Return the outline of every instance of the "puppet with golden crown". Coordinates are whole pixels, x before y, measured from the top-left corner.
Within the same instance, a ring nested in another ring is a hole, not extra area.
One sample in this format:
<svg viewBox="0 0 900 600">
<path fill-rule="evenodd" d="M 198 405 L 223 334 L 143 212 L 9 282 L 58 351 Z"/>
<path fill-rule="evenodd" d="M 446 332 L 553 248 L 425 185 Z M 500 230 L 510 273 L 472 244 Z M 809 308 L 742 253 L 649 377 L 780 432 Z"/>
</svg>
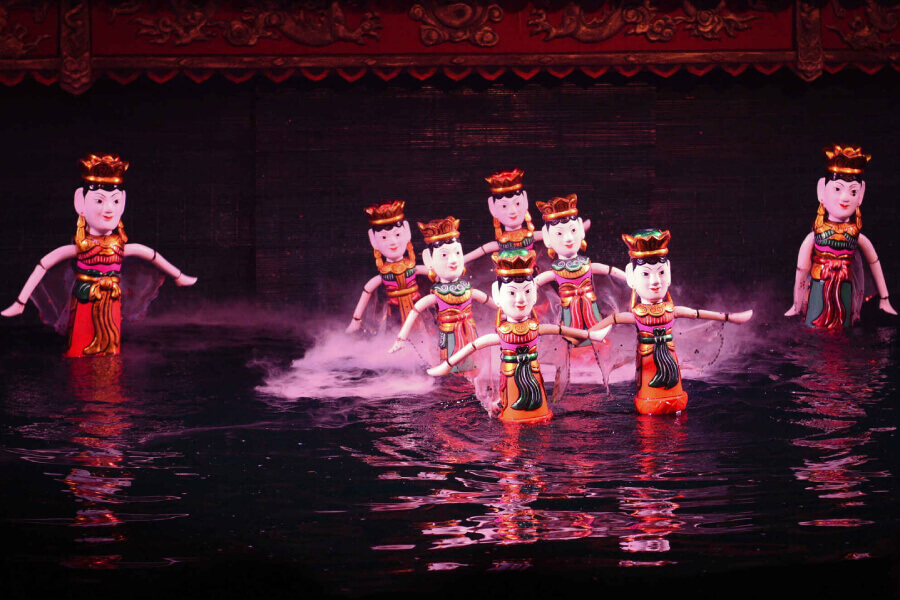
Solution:
<svg viewBox="0 0 900 600">
<path fill-rule="evenodd" d="M 439 365 L 428 370 L 428 374 L 434 376 L 446 375 L 457 365 L 477 350 L 494 345 L 500 345 L 500 396 L 493 411 L 502 421 L 517 422 L 548 421 L 552 416 L 547 400 L 538 359 L 537 339 L 541 335 L 564 335 L 581 341 L 587 338 L 588 332 L 557 325 L 539 324 L 533 310 L 538 295 L 534 279 L 534 265 L 536 256 L 534 250 L 514 249 L 504 250 L 493 256 L 497 280 L 492 286 L 492 297 L 498 308 L 495 324 L 497 333 L 482 336 L 468 344 Z"/>
<path fill-rule="evenodd" d="M 879 308 L 890 314 L 897 315 L 889 301 L 889 296 L 879 259 L 870 240 L 860 233 L 862 225 L 860 206 L 865 192 L 864 170 L 872 155 L 863 154 L 860 147 L 832 145 L 824 149 L 828 174 L 819 179 L 817 187 L 819 206 L 812 232 L 803 241 L 799 253 L 795 281 L 793 306 L 784 314 L 789 317 L 806 311 L 805 324 L 812 328 L 837 328 L 850 326 L 858 320 L 863 298 L 863 269 L 857 253 L 857 248 L 870 267 L 879 295 Z"/>
<path fill-rule="evenodd" d="M 625 270 L 628 285 L 632 288 L 631 310 L 606 317 L 593 327 L 590 336 L 592 340 L 601 340 L 607 335 L 610 325 L 633 324 L 637 330 L 636 382 L 639 387 L 634 399 L 637 411 L 642 414 L 657 414 L 676 413 L 684 410 L 687 404 L 687 394 L 683 391 L 681 373 L 674 346 L 673 327 L 675 318 L 704 319 L 743 323 L 751 318 L 752 310 L 736 313 L 720 313 L 674 305 L 669 292 L 671 281 L 671 268 L 668 258 L 669 231 L 651 230 L 638 230 L 633 235 L 622 235 L 631 259 Z"/>
<path fill-rule="evenodd" d="M 459 219 L 449 216 L 445 218 L 417 224 L 428 247 L 422 253 L 422 260 L 432 281 L 431 294 L 417 301 L 407 318 L 390 352 L 394 352 L 403 347 L 418 316 L 429 307 L 437 305 L 437 324 L 440 332 L 439 339 L 440 360 L 445 360 L 456 351 L 478 338 L 472 311 L 473 301 L 494 306 L 487 294 L 472 287 L 468 281 L 460 278 L 465 272 L 463 252 L 459 237 Z M 463 372 L 472 370 L 476 367 L 472 360 L 453 366 L 453 372 Z"/>
<path fill-rule="evenodd" d="M 524 171 L 517 169 L 511 171 L 495 173 L 486 179 L 490 187 L 491 195 L 488 199 L 488 206 L 493 219 L 495 241 L 489 242 L 467 254 L 465 258 L 467 263 L 487 254 L 510 249 L 534 249 L 534 241 L 543 241 L 543 231 L 536 231 L 530 217 L 528 196 L 523 184 Z M 589 226 L 589 220 L 583 224 L 586 230 Z"/>
<path fill-rule="evenodd" d="M 121 219 L 125 208 L 126 196 L 123 177 L 130 164 L 115 155 L 89 155 L 79 161 L 83 183 L 74 193 L 74 206 L 79 215 L 73 243 L 54 250 L 41 259 L 13 304 L 0 314 L 7 317 L 21 314 L 27 302 L 47 271 L 56 264 L 74 258 L 74 279 L 69 306 L 67 356 L 75 357 L 118 354 L 120 350 L 123 288 L 121 282 L 123 261 L 127 257 L 135 257 L 148 261 L 160 271 L 173 278 L 177 286 L 191 286 L 197 279 L 184 274 L 151 248 L 139 244 L 129 243 Z"/>
<path fill-rule="evenodd" d="M 565 197 L 558 197 L 546 202 L 536 202 L 544 221 L 542 229 L 543 241 L 552 259 L 551 270 L 540 274 L 534 279 L 538 288 L 554 280 L 557 284 L 561 307 L 561 324 L 575 329 L 588 330 L 602 319 L 593 285 L 593 274 L 609 275 L 625 282 L 625 272 L 601 263 L 593 262 L 579 252 L 586 249 L 584 225 L 577 208 L 577 196 L 572 194 Z M 589 345 L 591 340 L 577 342 L 570 340 L 574 345 Z"/>
<path fill-rule="evenodd" d="M 364 312 L 372 293 L 383 285 L 388 299 L 383 316 L 383 324 L 396 312 L 395 320 L 398 326 L 402 325 L 413 310 L 414 304 L 421 298 L 415 276 L 427 274 L 427 270 L 424 266 L 416 265 L 416 259 L 411 242 L 411 233 L 409 224 L 404 217 L 405 201 L 395 200 L 373 205 L 365 209 L 370 224 L 369 237 L 373 249 L 379 274 L 368 281 L 365 286 L 346 332 L 351 333 L 360 329 Z"/>
</svg>

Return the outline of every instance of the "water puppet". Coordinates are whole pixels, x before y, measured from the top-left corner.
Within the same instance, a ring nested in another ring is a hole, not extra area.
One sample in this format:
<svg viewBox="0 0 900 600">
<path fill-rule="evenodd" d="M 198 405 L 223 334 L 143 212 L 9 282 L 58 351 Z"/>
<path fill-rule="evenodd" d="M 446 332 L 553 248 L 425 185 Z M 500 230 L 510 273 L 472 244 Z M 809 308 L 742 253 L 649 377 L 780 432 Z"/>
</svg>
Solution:
<svg viewBox="0 0 900 600">
<path fill-rule="evenodd" d="M 539 288 L 552 281 L 557 282 L 561 308 L 561 325 L 587 331 L 602 319 L 593 284 L 593 274 L 610 276 L 625 282 L 626 278 L 624 271 L 595 261 L 579 253 L 586 249 L 584 223 L 578 212 L 576 194 L 554 198 L 548 202 L 537 202 L 536 206 L 541 212 L 544 223 L 542 230 L 542 238 L 552 260 L 551 270 L 535 276 L 535 283 Z M 575 346 L 593 345 L 599 363 L 600 359 L 598 345 L 587 340 L 568 340 Z"/>
<path fill-rule="evenodd" d="M 819 179 L 817 186 L 819 205 L 812 232 L 807 235 L 799 249 L 792 306 L 784 315 L 791 316 L 805 312 L 805 324 L 811 328 L 837 328 L 850 326 L 858 320 L 864 292 L 864 271 L 856 250 L 860 250 L 871 271 L 879 297 L 879 309 L 893 315 L 897 314 L 889 302 L 889 295 L 879 259 L 870 240 L 860 232 L 862 225 L 860 206 L 863 200 L 866 186 L 863 176 L 865 168 L 872 155 L 862 154 L 862 147 L 854 146 L 843 147 L 835 144 L 825 148 L 827 175 Z"/>
<path fill-rule="evenodd" d="M 174 280 L 177 286 L 191 286 L 197 279 L 187 275 L 175 267 L 154 250 L 141 244 L 129 243 L 122 221 L 126 200 L 124 175 L 130 164 L 114 154 L 102 155 L 89 154 L 79 161 L 83 183 L 74 192 L 74 208 L 79 215 L 73 243 L 56 249 L 41 258 L 13 305 L 0 313 L 7 317 L 22 314 L 25 305 L 48 270 L 55 265 L 74 258 L 75 283 L 72 289 L 68 322 L 68 343 L 65 357 L 113 355 L 120 353 L 122 306 L 121 272 L 124 258 L 132 257 L 143 259 Z"/>
<path fill-rule="evenodd" d="M 352 320 L 346 329 L 347 333 L 355 332 L 361 328 L 363 314 L 373 292 L 383 285 L 388 299 L 382 319 L 386 322 L 395 311 L 398 315 L 397 324 L 402 325 L 413 310 L 415 302 L 421 298 L 416 279 L 416 275 L 425 275 L 428 271 L 423 265 L 416 265 L 416 259 L 411 240 L 410 225 L 404 217 L 405 201 L 395 200 L 373 205 L 365 209 L 370 224 L 369 239 L 374 251 L 376 264 L 379 274 L 371 278 L 366 284 L 353 314 Z"/>
<path fill-rule="evenodd" d="M 599 340 L 607 335 L 610 325 L 633 324 L 637 328 L 638 340 L 636 362 L 636 382 L 639 387 L 634 399 L 637 411 L 642 414 L 678 413 L 686 408 L 688 397 L 682 388 L 681 372 L 674 345 L 673 328 L 675 318 L 704 319 L 740 323 L 748 321 L 753 314 L 752 310 L 736 313 L 723 313 L 696 309 L 675 305 L 669 293 L 671 281 L 671 266 L 667 256 L 671 232 L 652 229 L 645 229 L 622 237 L 628 248 L 630 261 L 625 270 L 628 285 L 633 289 L 630 311 L 608 316 L 595 325 L 590 335 L 592 340 Z"/>
<path fill-rule="evenodd" d="M 478 337 L 472 310 L 473 300 L 496 307 L 485 292 L 473 288 L 467 280 L 460 279 L 465 273 L 465 265 L 459 233 L 459 219 L 449 216 L 445 218 L 417 224 L 428 247 L 422 251 L 422 260 L 428 271 L 428 277 L 433 283 L 429 295 L 417 301 L 406 319 L 390 352 L 395 352 L 404 346 L 414 324 L 421 313 L 432 306 L 437 306 L 437 322 L 440 333 L 439 338 L 440 360 L 447 360 L 453 353 Z M 452 372 L 470 371 L 475 367 L 471 360 L 453 367 Z"/>
<path fill-rule="evenodd" d="M 499 397 L 492 412 L 505 422 L 533 422 L 549 420 L 553 415 L 548 405 L 538 358 L 537 339 L 542 335 L 562 335 L 580 340 L 588 338 L 588 332 L 558 325 L 539 324 L 533 310 L 537 299 L 537 287 L 534 281 L 535 251 L 523 249 L 509 249 L 493 255 L 497 280 L 492 286 L 492 297 L 498 308 L 495 324 L 496 333 L 481 336 L 458 351 L 440 364 L 426 371 L 433 376 L 441 376 L 446 374 L 477 350 L 496 345 L 501 346 Z M 554 400 L 558 399 L 555 387 Z M 557 381 L 561 375 L 557 369 Z"/>
</svg>

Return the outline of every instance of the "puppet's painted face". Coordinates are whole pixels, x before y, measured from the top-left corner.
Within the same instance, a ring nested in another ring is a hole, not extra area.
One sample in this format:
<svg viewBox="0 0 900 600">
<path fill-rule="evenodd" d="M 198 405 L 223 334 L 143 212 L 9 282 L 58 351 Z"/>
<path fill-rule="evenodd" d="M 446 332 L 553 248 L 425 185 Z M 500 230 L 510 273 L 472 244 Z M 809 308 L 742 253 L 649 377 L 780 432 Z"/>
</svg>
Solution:
<svg viewBox="0 0 900 600">
<path fill-rule="evenodd" d="M 584 228 L 582 219 L 580 217 L 561 224 L 543 226 L 543 236 L 544 244 L 551 249 L 561 258 L 565 259 L 574 258 L 579 251 L 585 236 Z"/>
<path fill-rule="evenodd" d="M 855 181 L 846 181 L 839 179 L 832 181 L 820 178 L 817 188 L 818 198 L 827 212 L 829 220 L 837 222 L 847 222 L 855 213 L 857 208 L 861 205 L 865 190 L 865 182 Z"/>
<path fill-rule="evenodd" d="M 628 264 L 625 271 L 627 283 L 637 294 L 643 303 L 650 304 L 658 303 L 665 299 L 671 283 L 671 270 L 669 261 L 645 264 L 638 265 Z"/>
<path fill-rule="evenodd" d="M 528 198 L 525 190 L 520 190 L 514 196 L 495 199 L 493 196 L 488 199 L 489 208 L 491 215 L 495 218 L 508 230 L 520 229 L 523 225 L 528 209 Z"/>
<path fill-rule="evenodd" d="M 435 249 L 427 249 L 423 251 L 422 256 L 425 266 L 434 271 L 440 281 L 449 282 L 456 281 L 463 274 L 464 266 L 464 257 L 461 244 L 458 240 L 453 242 L 441 245 Z"/>
<path fill-rule="evenodd" d="M 408 243 L 411 241 L 411 235 L 409 223 L 404 220 L 399 226 L 379 231 L 372 229 L 369 230 L 369 235 L 370 241 L 374 249 L 380 252 L 387 261 L 394 262 L 401 260 L 404 256 L 406 252 Z"/>
<path fill-rule="evenodd" d="M 532 279 L 520 282 L 512 281 L 508 283 L 495 282 L 492 286 L 492 294 L 493 300 L 510 321 L 522 321 L 530 316 L 537 299 L 537 287 Z"/>
<path fill-rule="evenodd" d="M 93 190 L 78 188 L 75 193 L 74 204 L 77 212 L 84 217 L 90 234 L 95 235 L 109 235 L 118 225 L 124 212 L 125 206 L 126 194 L 124 190 L 114 189 L 109 191 L 101 189 Z"/>
</svg>

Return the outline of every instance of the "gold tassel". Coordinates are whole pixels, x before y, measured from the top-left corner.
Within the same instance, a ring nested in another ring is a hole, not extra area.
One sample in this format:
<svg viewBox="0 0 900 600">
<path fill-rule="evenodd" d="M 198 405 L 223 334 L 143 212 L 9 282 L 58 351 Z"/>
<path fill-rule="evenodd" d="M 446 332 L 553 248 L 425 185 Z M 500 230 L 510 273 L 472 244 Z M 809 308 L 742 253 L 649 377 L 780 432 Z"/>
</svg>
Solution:
<svg viewBox="0 0 900 600">
<path fill-rule="evenodd" d="M 120 220 L 118 224 L 118 233 L 120 238 L 123 243 L 127 243 L 128 239 L 128 238 L 125 232 L 124 226 L 122 221 Z"/>
</svg>

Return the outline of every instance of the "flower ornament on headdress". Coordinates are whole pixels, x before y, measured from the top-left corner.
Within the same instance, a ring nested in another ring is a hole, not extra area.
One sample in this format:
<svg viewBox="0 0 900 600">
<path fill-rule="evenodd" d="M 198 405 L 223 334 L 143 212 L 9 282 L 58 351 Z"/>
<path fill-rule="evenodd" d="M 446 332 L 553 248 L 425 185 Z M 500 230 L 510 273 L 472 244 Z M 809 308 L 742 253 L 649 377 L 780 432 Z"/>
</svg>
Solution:
<svg viewBox="0 0 900 600">
<path fill-rule="evenodd" d="M 671 236 L 668 230 L 662 231 L 654 229 L 638 230 L 632 235 L 623 234 L 622 238 L 628 248 L 628 252 L 631 259 L 644 259 L 656 257 L 665 257 L 668 253 L 668 246 Z"/>
<path fill-rule="evenodd" d="M 533 250 L 517 249 L 506 250 L 493 254 L 492 258 L 495 264 L 495 271 L 498 277 L 529 277 L 533 276 L 536 258 L 536 254 Z"/>
<path fill-rule="evenodd" d="M 425 243 L 430 245 L 436 242 L 441 242 L 459 238 L 459 226 L 460 220 L 449 215 L 447 218 L 432 220 L 426 223 L 417 223 L 418 226 L 424 237 Z"/>
<path fill-rule="evenodd" d="M 864 172 L 867 162 L 871 159 L 871 155 L 863 154 L 860 146 L 849 146 L 843 147 L 836 144 L 823 148 L 826 157 L 826 167 L 828 171 L 837 175 L 861 176 Z"/>
<path fill-rule="evenodd" d="M 525 173 L 517 168 L 511 171 L 495 173 L 489 177 L 485 179 L 488 183 L 492 194 L 496 196 L 501 196 L 505 194 L 517 192 L 523 188 L 523 184 L 522 179 Z"/>
<path fill-rule="evenodd" d="M 369 222 L 371 227 L 390 225 L 404 220 L 404 210 L 405 202 L 400 200 L 395 200 L 391 202 L 384 202 L 370 206 L 364 210 L 368 216 Z"/>
<path fill-rule="evenodd" d="M 120 159 L 118 155 L 111 154 L 107 155 L 101 155 L 89 154 L 78 161 L 81 171 L 81 175 L 83 180 L 89 183 L 101 185 L 121 185 L 124 181 L 124 173 L 129 168 L 129 163 Z"/>
</svg>

